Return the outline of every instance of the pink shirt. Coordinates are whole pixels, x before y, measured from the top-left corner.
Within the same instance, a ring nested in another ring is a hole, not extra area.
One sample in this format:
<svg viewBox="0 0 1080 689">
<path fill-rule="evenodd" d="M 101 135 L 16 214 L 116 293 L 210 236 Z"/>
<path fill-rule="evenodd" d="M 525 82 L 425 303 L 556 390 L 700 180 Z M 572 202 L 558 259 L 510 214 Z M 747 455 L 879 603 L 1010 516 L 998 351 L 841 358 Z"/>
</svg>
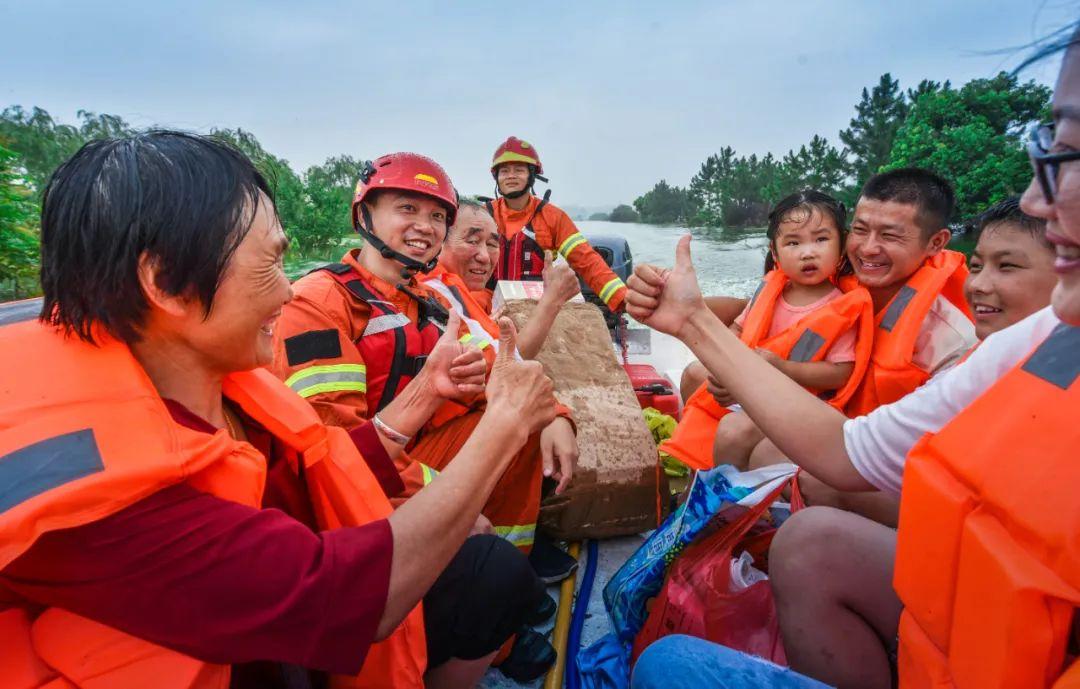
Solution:
<svg viewBox="0 0 1080 689">
<path fill-rule="evenodd" d="M 831 292 L 820 299 L 806 306 L 793 306 L 785 300 L 783 294 L 777 299 L 769 330 L 765 339 L 771 338 L 792 327 L 805 317 L 829 303 L 841 297 L 844 293 L 838 288 L 834 288 Z M 824 360 L 833 363 L 842 363 L 853 362 L 855 358 L 856 331 L 854 324 L 851 329 L 840 336 L 828 351 Z M 736 319 L 734 323 L 741 328 L 746 318 L 750 307 L 750 303 Z"/>
</svg>

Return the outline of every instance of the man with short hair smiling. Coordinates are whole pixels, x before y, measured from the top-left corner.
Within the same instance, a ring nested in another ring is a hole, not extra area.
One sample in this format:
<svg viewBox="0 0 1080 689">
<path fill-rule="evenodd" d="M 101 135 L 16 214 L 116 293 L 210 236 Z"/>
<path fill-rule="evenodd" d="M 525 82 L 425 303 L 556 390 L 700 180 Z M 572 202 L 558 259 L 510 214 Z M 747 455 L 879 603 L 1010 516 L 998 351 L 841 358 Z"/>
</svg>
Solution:
<svg viewBox="0 0 1080 689">
<path fill-rule="evenodd" d="M 970 313 L 962 288 L 968 273 L 963 254 L 945 249 L 951 236 L 948 223 L 956 201 L 950 184 L 934 172 L 917 168 L 904 168 L 877 174 L 865 184 L 856 207 L 845 250 L 859 283 L 870 292 L 877 317 L 873 358 L 862 385 L 846 409 L 850 417 L 864 414 L 881 405 L 903 397 L 940 371 L 956 363 L 977 341 Z"/>
</svg>

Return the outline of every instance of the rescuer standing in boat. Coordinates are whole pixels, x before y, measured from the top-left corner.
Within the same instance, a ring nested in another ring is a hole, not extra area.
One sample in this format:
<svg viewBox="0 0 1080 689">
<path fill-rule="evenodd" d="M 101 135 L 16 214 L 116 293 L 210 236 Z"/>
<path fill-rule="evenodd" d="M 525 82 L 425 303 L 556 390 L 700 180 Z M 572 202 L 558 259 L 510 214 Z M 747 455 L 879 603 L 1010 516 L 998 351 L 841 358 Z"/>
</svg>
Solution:
<svg viewBox="0 0 1080 689">
<path fill-rule="evenodd" d="M 501 253 L 490 288 L 500 280 L 543 280 L 545 251 L 557 251 L 612 312 L 622 311 L 626 292 L 625 285 L 587 241 L 564 211 L 548 202 L 550 191 L 541 199 L 532 193 L 536 179 L 547 182 L 543 175 L 543 167 L 536 149 L 527 142 L 511 136 L 495 150 L 491 168 L 499 197 L 489 205 L 499 229 Z"/>
</svg>

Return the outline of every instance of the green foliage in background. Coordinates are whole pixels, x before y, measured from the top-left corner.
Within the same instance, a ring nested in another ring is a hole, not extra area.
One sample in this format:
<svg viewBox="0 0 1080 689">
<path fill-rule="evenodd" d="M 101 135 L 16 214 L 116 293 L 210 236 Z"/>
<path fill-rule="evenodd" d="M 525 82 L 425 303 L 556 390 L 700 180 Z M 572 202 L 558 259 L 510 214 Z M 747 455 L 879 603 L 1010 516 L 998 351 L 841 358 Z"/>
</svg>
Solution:
<svg viewBox="0 0 1080 689">
<path fill-rule="evenodd" d="M 33 198 L 32 192 L 25 184 L 23 178 L 23 167 L 15 153 L 0 145 L 0 298 L 7 299 L 31 296 L 36 293 L 39 243 L 37 227 L 38 207 Z"/>
<path fill-rule="evenodd" d="M 1049 118 L 1050 88 L 1032 83 L 1019 84 L 1015 76 L 1003 73 L 993 78 L 973 80 L 957 90 L 946 84 L 922 93 L 912 105 L 906 119 L 897 133 L 886 169 L 913 166 L 928 168 L 943 175 L 953 183 L 957 196 L 957 214 L 954 220 L 964 220 L 975 216 L 997 201 L 1022 192 L 1031 179 L 1031 168 L 1024 148 L 1023 135 L 1032 122 Z"/>
<path fill-rule="evenodd" d="M 642 222 L 657 224 L 687 223 L 692 219 L 696 212 L 688 190 L 678 187 L 670 186 L 665 180 L 661 180 L 648 192 L 634 201 L 634 208 L 640 216 Z"/>
<path fill-rule="evenodd" d="M 0 189 L 0 300 L 37 294 L 38 252 L 37 227 L 41 195 L 55 169 L 90 140 L 131 135 L 138 131 L 118 116 L 79 110 L 76 124 L 59 123 L 46 111 L 37 107 L 27 110 L 19 106 L 10 106 L 0 114 Z M 339 259 L 342 242 L 353 234 L 349 212 L 354 187 L 363 161 L 349 156 L 336 156 L 299 174 L 293 170 L 287 161 L 268 152 L 251 132 L 240 129 L 213 129 L 209 135 L 234 146 L 251 158 L 274 191 L 278 214 L 292 245 L 290 252 L 293 261 Z"/>
<path fill-rule="evenodd" d="M 640 222 L 640 215 L 630 205 L 623 204 L 615 207 L 608 218 L 612 222 Z"/>
<path fill-rule="evenodd" d="M 861 187 L 871 175 L 884 170 L 907 166 L 925 167 L 943 174 L 956 188 L 958 203 L 955 222 L 962 222 L 1026 186 L 1031 174 L 1021 136 L 1030 124 L 1048 117 L 1050 89 L 1032 82 L 1020 83 L 1014 75 L 1002 73 L 990 79 L 976 79 L 957 89 L 948 82 L 922 81 L 914 88 L 902 92 L 899 82 L 886 72 L 871 89 L 863 89 L 848 127 L 839 133 L 840 149 L 818 134 L 805 145 L 778 158 L 770 154 L 741 156 L 729 145 L 705 159 L 685 191 L 662 181 L 633 202 L 644 222 L 659 223 L 681 222 L 695 226 L 736 228 L 761 226 L 766 222 L 768 209 L 786 195 L 809 187 L 833 195 L 853 207 Z M 677 193 L 685 193 L 685 204 L 678 201 Z"/>
</svg>

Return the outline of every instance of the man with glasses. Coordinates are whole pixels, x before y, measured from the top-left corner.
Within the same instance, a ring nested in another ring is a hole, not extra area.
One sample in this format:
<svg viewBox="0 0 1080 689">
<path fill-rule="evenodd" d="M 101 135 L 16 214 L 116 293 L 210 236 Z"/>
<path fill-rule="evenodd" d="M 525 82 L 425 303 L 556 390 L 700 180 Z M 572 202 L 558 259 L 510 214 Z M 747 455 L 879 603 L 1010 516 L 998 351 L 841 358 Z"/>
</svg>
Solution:
<svg viewBox="0 0 1080 689">
<path fill-rule="evenodd" d="M 686 237 L 678 250 L 675 269 L 667 272 L 642 264 L 628 283 L 628 312 L 636 319 L 686 340 L 713 375 L 738 398 L 753 420 L 791 460 L 832 488 L 843 491 L 880 491 L 883 496 L 899 497 L 907 458 L 921 438 L 938 432 L 1023 361 L 1062 324 L 1050 306 L 987 338 L 968 358 L 897 401 L 884 404 L 867 415 L 850 419 L 788 380 L 751 354 L 710 315 L 701 301 Z M 854 514 L 826 507 L 811 507 L 794 514 L 779 531 L 769 551 L 770 575 L 788 660 L 794 670 L 834 686 L 892 687 L 896 670 L 897 637 L 903 605 L 893 586 L 898 531 Z M 1057 165 L 1068 160 L 1080 160 L 1080 152 L 1047 153 L 1047 132 L 1044 128 L 1029 148 L 1036 178 L 1023 197 L 1024 210 L 1043 218 L 1048 214 L 1031 210 L 1053 207 L 1056 183 L 1060 181 Z M 875 303 L 888 283 L 865 281 L 863 275 L 879 271 L 880 257 L 870 251 L 875 240 L 884 246 L 876 251 L 887 253 L 897 223 L 876 222 L 859 230 L 858 210 L 848 253 L 862 282 L 878 289 Z M 646 689 L 661 685 L 651 679 L 654 661 L 670 662 L 673 655 L 692 653 L 702 658 L 709 654 L 692 640 L 675 638 L 640 659 L 634 686 Z M 905 520 L 926 521 L 925 506 L 905 507 Z M 1000 408 L 1002 422 L 1019 418 L 1009 408 Z M 910 278 L 894 289 L 893 304 Z M 813 686 L 807 685 L 776 682 L 776 686 Z M 985 461 L 1001 463 L 1003 458 L 985 457 Z M 709 679 L 704 669 L 695 680 Z M 726 660 L 718 663 L 726 672 L 730 665 Z M 667 680 L 662 686 L 684 686 Z"/>
</svg>

